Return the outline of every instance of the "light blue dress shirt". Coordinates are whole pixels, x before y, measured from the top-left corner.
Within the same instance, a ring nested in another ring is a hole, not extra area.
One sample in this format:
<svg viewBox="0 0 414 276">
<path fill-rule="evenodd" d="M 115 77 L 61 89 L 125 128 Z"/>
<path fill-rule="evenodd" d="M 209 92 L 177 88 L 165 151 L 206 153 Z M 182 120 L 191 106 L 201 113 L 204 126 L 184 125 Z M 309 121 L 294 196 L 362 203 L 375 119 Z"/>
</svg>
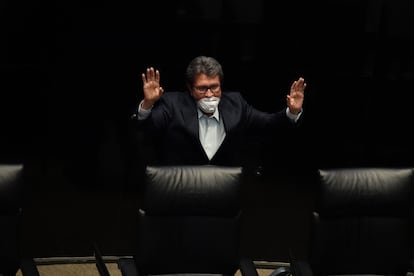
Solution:
<svg viewBox="0 0 414 276">
<path fill-rule="evenodd" d="M 226 135 L 224 125 L 222 120 L 219 115 L 218 109 L 216 109 L 212 116 L 208 116 L 202 112 L 198 108 L 199 128 L 199 136 L 200 142 L 203 147 L 210 161 L 222 143 Z"/>
</svg>

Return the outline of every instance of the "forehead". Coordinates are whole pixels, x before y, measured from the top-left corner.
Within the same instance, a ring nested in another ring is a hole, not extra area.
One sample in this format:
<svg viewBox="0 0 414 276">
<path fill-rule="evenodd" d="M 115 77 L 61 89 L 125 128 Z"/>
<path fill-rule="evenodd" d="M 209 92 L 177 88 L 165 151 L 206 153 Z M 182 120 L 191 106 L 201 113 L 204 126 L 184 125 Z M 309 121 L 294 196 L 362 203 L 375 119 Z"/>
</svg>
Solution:
<svg viewBox="0 0 414 276">
<path fill-rule="evenodd" d="M 220 79 L 218 75 L 217 75 L 213 77 L 208 76 L 204 74 L 199 74 L 195 77 L 194 81 L 194 85 L 201 85 L 208 84 L 206 85 L 213 84 L 220 84 Z"/>
</svg>

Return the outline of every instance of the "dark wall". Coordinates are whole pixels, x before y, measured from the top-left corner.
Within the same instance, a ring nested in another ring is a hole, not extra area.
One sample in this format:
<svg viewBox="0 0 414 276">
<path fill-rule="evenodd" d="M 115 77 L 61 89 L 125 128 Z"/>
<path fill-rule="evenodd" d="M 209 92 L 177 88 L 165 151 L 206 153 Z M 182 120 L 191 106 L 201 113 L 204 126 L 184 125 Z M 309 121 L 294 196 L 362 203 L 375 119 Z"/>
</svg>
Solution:
<svg viewBox="0 0 414 276">
<path fill-rule="evenodd" d="M 183 71 L 190 59 L 199 54 L 215 56 L 223 64 L 225 75 L 224 88 L 240 90 L 248 101 L 259 109 L 273 111 L 285 107 L 285 96 L 292 81 L 302 75 L 307 81 L 304 128 L 291 133 L 280 134 L 278 141 L 256 140 L 245 146 L 246 164 L 252 176 L 245 197 L 247 220 L 245 226 L 246 251 L 257 258 L 284 259 L 290 242 L 304 252 L 302 245 L 306 240 L 305 214 L 312 205 L 312 187 L 309 177 L 317 167 L 362 166 L 413 166 L 411 97 L 414 70 L 412 18 L 413 4 L 409 1 L 264 1 L 147 1 L 143 2 L 103 1 L 5 1 L 1 8 L 0 31 L 2 38 L 0 57 L 1 117 L 0 156 L 1 162 L 25 162 L 31 173 L 34 198 L 27 213 L 27 249 L 40 256 L 61 255 L 90 255 L 90 240 L 104 239 L 111 254 L 131 246 L 127 237 L 133 236 L 133 224 L 129 220 L 139 202 L 139 181 L 148 151 L 127 123 L 128 117 L 142 95 L 140 74 L 150 65 L 160 69 L 163 86 L 168 90 L 183 89 Z M 292 231 L 280 227 L 280 214 L 292 224 Z"/>
</svg>

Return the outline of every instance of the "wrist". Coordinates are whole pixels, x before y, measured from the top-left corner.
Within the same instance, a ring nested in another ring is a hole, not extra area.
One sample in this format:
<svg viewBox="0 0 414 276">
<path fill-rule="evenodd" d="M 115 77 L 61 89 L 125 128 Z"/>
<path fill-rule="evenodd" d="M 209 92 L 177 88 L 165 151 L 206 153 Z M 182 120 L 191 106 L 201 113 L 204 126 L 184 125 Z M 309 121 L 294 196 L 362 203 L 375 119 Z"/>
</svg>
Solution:
<svg viewBox="0 0 414 276">
<path fill-rule="evenodd" d="M 299 115 L 302 111 L 302 109 L 293 109 L 289 107 L 288 108 L 289 113 L 291 113 L 293 115 Z"/>
<path fill-rule="evenodd" d="M 147 110 L 152 108 L 154 103 L 150 101 L 143 100 L 141 103 L 141 108 Z"/>
</svg>

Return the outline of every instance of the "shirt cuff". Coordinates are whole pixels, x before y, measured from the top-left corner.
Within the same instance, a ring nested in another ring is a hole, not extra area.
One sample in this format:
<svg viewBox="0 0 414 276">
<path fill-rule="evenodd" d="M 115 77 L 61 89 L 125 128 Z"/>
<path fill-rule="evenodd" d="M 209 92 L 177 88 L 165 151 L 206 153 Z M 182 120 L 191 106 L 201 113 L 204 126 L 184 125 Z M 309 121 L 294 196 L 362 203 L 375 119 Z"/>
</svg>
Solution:
<svg viewBox="0 0 414 276">
<path fill-rule="evenodd" d="M 286 110 L 286 114 L 289 119 L 296 123 L 299 119 L 303 111 L 302 109 L 298 114 L 295 114 L 291 113 L 289 107 L 287 107 Z"/>
<path fill-rule="evenodd" d="M 144 120 L 149 117 L 150 113 L 151 113 L 152 107 L 150 109 L 146 109 L 142 108 L 142 105 L 143 101 L 142 99 L 138 106 L 137 119 L 140 120 Z"/>
</svg>

